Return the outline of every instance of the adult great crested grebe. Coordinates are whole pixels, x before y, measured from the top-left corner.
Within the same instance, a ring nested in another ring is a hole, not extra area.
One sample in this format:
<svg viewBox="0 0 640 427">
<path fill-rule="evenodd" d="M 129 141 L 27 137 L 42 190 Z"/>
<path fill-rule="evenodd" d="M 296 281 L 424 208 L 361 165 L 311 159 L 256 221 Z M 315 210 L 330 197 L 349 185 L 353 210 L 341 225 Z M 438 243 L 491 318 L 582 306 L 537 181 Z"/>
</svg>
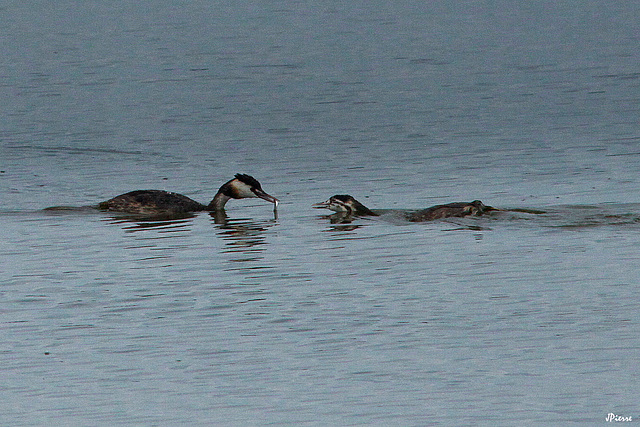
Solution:
<svg viewBox="0 0 640 427">
<path fill-rule="evenodd" d="M 479 199 L 468 203 L 464 202 L 460 202 L 438 205 L 421 210 L 404 213 L 406 219 L 411 222 L 419 222 L 451 217 L 480 216 L 490 211 L 499 209 L 484 205 Z M 379 214 L 374 212 L 359 202 L 349 195 L 335 195 L 326 201 L 312 206 L 315 208 L 325 208 L 339 213 L 343 213 L 348 216 L 379 216 Z"/>
<path fill-rule="evenodd" d="M 208 205 L 204 205 L 180 194 L 161 190 L 138 190 L 120 195 L 99 204 L 98 209 L 103 210 L 147 215 L 166 214 L 180 214 L 199 211 L 223 211 L 227 201 L 231 199 L 254 198 L 261 198 L 274 204 L 276 208 L 279 200 L 262 190 L 261 185 L 256 179 L 249 175 L 243 174 L 236 174 L 234 178 L 222 185 L 213 199 Z"/>
</svg>

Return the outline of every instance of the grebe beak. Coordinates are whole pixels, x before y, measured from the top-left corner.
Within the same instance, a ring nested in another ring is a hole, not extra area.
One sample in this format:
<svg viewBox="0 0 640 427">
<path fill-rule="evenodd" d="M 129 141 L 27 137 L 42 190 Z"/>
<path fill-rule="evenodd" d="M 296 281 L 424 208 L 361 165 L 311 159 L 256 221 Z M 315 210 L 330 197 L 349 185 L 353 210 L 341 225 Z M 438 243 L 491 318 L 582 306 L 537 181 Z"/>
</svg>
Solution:
<svg viewBox="0 0 640 427">
<path fill-rule="evenodd" d="M 263 191 L 263 190 L 254 188 L 252 190 L 256 196 L 267 201 L 273 203 L 276 207 L 279 202 L 279 200 Z"/>
<path fill-rule="evenodd" d="M 326 202 L 317 203 L 312 205 L 313 208 L 320 209 L 325 208 L 329 208 L 330 202 L 328 201 L 324 201 Z"/>
</svg>

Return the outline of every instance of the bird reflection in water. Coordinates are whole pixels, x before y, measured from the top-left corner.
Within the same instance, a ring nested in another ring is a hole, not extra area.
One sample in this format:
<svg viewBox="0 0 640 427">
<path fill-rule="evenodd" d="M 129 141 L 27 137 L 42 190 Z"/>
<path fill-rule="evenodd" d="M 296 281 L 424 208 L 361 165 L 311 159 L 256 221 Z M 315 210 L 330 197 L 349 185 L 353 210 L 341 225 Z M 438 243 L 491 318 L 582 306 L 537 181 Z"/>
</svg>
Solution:
<svg viewBox="0 0 640 427">
<path fill-rule="evenodd" d="M 334 225 L 325 230 L 330 232 L 333 231 L 346 232 L 353 231 L 357 229 L 362 227 L 362 225 L 344 224 L 340 224 L 338 225 Z"/>
<path fill-rule="evenodd" d="M 112 215 L 107 220 L 110 224 L 121 225 L 126 232 L 133 232 L 153 229 L 167 231 L 181 231 L 191 224 L 193 219 L 196 215 L 192 213 L 184 213 L 184 214 L 152 216 L 130 215 Z"/>
<path fill-rule="evenodd" d="M 272 220 L 258 221 L 246 218 L 230 219 L 225 211 L 210 212 L 210 216 L 220 231 L 219 236 L 228 241 L 227 244 L 236 247 L 250 248 L 264 244 L 264 231 L 277 224 L 277 213 Z M 126 232 L 134 232 L 146 230 L 183 231 L 189 226 L 193 224 L 193 219 L 198 215 L 194 213 L 182 213 L 184 214 L 160 215 L 155 216 L 122 214 L 112 215 L 106 219 L 109 223 L 122 226 Z"/>
<path fill-rule="evenodd" d="M 225 247 L 222 252 L 239 252 L 253 254 L 252 259 L 258 253 L 264 250 L 263 246 L 267 243 L 265 232 L 270 228 L 277 224 L 277 217 L 270 220 L 257 221 L 246 218 L 229 219 L 226 215 L 222 216 L 218 213 L 211 213 L 211 217 L 217 225 L 218 230 L 218 234 L 225 242 Z"/>
<path fill-rule="evenodd" d="M 353 224 L 354 219 L 360 219 L 357 217 L 355 217 L 344 212 L 337 212 L 329 215 L 323 215 L 319 217 L 324 220 L 329 219 L 331 224 L 332 224 L 326 231 L 330 232 L 334 231 L 343 232 L 353 231 L 364 226 L 360 221 L 358 224 Z"/>
</svg>

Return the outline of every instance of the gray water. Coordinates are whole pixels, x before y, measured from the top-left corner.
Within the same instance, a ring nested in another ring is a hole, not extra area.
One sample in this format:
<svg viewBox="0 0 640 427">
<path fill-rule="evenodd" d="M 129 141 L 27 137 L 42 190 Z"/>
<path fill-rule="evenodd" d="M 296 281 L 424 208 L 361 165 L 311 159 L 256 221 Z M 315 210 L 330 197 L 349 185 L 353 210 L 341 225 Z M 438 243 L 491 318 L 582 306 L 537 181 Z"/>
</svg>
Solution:
<svg viewBox="0 0 640 427">
<path fill-rule="evenodd" d="M 640 419 L 640 162 L 640 4 L 636 2 L 331 2 L 322 4 L 284 1 L 256 5 L 216 2 L 4 2 L 0 8 L 0 223 L 2 227 L 0 293 L 0 424 L 5 425 L 601 425 L 609 413 Z M 276 218 L 270 205 L 258 199 L 229 201 L 226 222 L 204 213 L 177 220 L 143 220 L 82 209 L 43 211 L 47 206 L 88 206 L 133 189 L 157 188 L 180 192 L 206 204 L 221 184 L 239 172 L 253 174 L 281 203 Z M 476 199 L 505 210 L 491 216 L 408 224 L 391 215 L 336 224 L 311 205 L 336 194 L 351 194 L 371 208 L 401 210 Z"/>
</svg>

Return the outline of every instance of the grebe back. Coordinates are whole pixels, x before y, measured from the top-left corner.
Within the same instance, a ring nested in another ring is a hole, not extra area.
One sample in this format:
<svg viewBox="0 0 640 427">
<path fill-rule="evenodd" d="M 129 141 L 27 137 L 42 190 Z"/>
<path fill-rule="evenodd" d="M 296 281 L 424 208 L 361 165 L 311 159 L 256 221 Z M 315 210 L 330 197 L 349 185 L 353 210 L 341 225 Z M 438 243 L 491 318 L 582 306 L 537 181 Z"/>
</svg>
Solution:
<svg viewBox="0 0 640 427">
<path fill-rule="evenodd" d="M 490 211 L 497 210 L 497 209 L 483 204 L 480 200 L 476 200 L 470 203 L 464 202 L 457 202 L 435 206 L 407 214 L 407 219 L 411 222 L 419 222 L 452 217 L 480 216 Z"/>
</svg>

